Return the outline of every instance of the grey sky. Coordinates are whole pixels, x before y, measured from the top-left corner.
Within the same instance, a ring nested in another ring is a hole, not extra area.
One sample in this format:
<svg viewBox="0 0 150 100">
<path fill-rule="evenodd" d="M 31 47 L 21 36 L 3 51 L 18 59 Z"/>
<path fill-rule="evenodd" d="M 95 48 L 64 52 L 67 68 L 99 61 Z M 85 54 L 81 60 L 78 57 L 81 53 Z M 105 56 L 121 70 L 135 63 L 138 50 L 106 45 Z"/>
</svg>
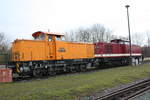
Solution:
<svg viewBox="0 0 150 100">
<path fill-rule="evenodd" d="M 33 32 L 41 30 L 42 31 L 46 31 L 49 29 L 53 32 L 63 32 L 80 27 L 81 26 L 87 26 L 91 25 L 95 23 L 99 23 L 113 30 L 115 34 L 119 35 L 126 36 L 128 35 L 127 24 L 126 10 L 125 5 L 128 4 L 132 7 L 129 8 L 130 17 L 131 29 L 131 33 L 138 32 L 143 32 L 149 30 L 150 24 L 150 5 L 149 7 L 150 1 L 148 0 L 0 0 L 0 32 L 3 32 L 8 36 L 11 41 L 17 38 L 25 38 L 23 39 L 29 38 Z"/>
</svg>

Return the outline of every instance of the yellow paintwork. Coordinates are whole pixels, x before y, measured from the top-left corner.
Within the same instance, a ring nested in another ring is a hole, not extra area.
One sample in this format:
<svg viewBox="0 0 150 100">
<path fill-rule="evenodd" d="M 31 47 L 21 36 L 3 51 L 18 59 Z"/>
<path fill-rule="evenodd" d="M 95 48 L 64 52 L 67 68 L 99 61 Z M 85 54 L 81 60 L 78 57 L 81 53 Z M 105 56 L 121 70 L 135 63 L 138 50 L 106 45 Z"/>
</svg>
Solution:
<svg viewBox="0 0 150 100">
<path fill-rule="evenodd" d="M 48 60 L 56 60 L 73 59 L 92 58 L 94 58 L 94 46 L 93 44 L 85 43 L 79 43 L 56 40 L 56 36 L 63 36 L 61 35 L 57 35 L 48 33 L 40 32 L 45 35 L 45 39 L 43 40 L 15 40 L 12 45 L 12 51 L 13 55 L 12 57 L 12 61 L 31 61 Z M 48 36 L 51 35 L 52 37 L 52 41 L 48 41 Z"/>
</svg>

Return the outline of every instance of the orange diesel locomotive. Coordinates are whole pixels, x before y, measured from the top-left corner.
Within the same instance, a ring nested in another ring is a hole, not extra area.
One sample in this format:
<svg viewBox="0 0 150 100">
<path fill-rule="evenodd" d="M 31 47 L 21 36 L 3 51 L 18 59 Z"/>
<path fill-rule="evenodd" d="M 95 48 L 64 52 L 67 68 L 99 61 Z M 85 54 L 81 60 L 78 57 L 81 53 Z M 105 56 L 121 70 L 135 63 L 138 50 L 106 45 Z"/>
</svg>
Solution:
<svg viewBox="0 0 150 100">
<path fill-rule="evenodd" d="M 91 63 L 94 57 L 94 44 L 86 43 L 69 42 L 65 41 L 64 36 L 64 35 L 56 33 L 38 31 L 38 32 L 33 33 L 32 35 L 34 38 L 34 40 L 15 40 L 12 45 L 12 62 L 16 67 L 15 66 L 15 71 L 21 75 L 31 75 L 36 76 L 49 75 L 53 75 L 57 73 L 55 72 L 66 71 L 64 72 L 75 71 L 83 71 L 85 70 L 87 65 Z"/>
</svg>

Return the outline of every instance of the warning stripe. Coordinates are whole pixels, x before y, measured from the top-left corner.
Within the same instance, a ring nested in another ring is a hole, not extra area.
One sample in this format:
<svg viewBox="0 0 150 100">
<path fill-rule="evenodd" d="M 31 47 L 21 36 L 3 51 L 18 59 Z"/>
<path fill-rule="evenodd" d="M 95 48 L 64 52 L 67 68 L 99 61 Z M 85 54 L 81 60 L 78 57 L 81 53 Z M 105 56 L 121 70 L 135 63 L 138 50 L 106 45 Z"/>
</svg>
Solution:
<svg viewBox="0 0 150 100">
<path fill-rule="evenodd" d="M 125 56 L 126 57 L 131 55 L 129 54 L 95 54 L 95 57 L 121 57 Z M 141 56 L 143 54 L 139 53 L 136 53 L 132 54 L 132 56 Z"/>
</svg>

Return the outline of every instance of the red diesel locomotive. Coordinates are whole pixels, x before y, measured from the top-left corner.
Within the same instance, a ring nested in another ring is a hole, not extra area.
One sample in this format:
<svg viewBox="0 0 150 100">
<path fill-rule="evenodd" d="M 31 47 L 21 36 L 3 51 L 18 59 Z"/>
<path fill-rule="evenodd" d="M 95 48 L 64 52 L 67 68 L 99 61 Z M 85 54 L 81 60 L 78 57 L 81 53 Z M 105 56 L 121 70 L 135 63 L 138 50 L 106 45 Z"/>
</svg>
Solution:
<svg viewBox="0 0 150 100">
<path fill-rule="evenodd" d="M 101 65 L 105 66 L 104 65 L 110 66 L 119 65 L 128 65 L 130 62 L 131 60 L 132 65 L 137 65 L 141 63 L 142 61 L 142 56 L 141 49 L 140 47 L 136 45 L 132 45 L 131 48 L 131 57 L 132 57 L 130 61 L 130 50 L 129 41 L 125 41 L 120 39 L 114 39 L 116 40 L 111 40 L 111 42 L 109 43 L 100 42 L 94 43 L 95 47 L 95 63 L 97 66 Z"/>
</svg>

